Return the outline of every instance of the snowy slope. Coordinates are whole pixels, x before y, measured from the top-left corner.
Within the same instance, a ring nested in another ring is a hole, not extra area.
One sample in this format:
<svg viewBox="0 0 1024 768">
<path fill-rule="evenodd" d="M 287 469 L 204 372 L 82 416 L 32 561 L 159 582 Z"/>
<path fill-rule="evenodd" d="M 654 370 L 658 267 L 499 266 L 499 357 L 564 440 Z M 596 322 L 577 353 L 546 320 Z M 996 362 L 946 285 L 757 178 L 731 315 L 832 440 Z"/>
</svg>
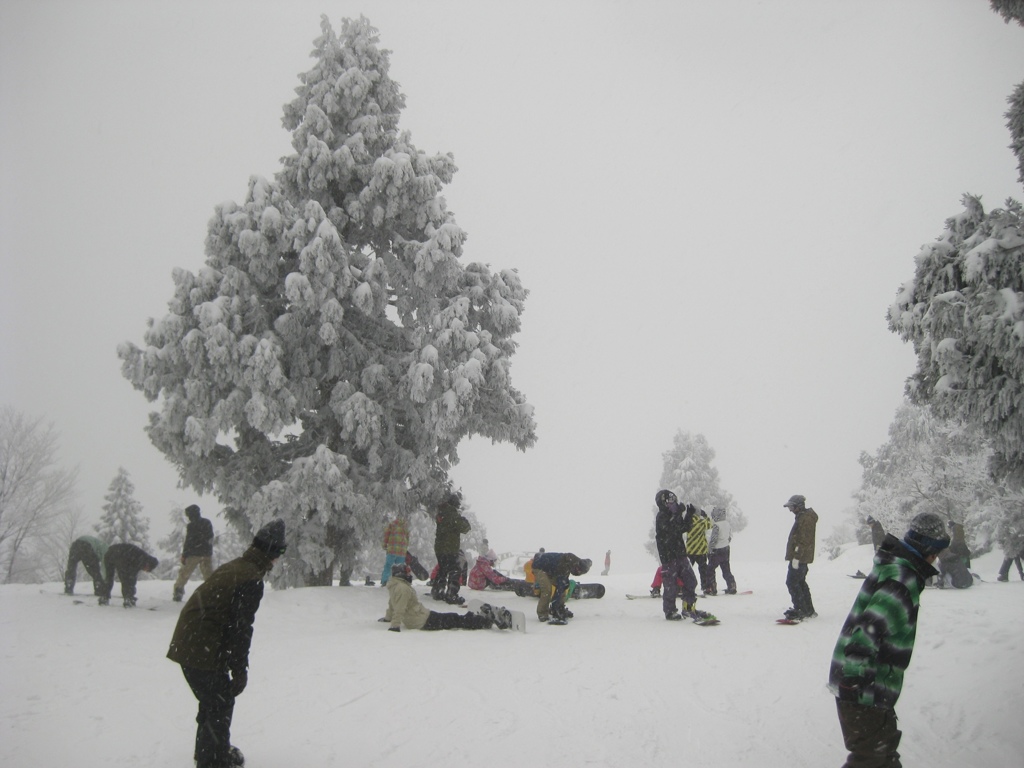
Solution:
<svg viewBox="0 0 1024 768">
<path fill-rule="evenodd" d="M 864 546 L 812 567 L 809 581 L 820 617 L 795 628 L 773 624 L 787 603 L 784 562 L 733 564 L 741 586 L 756 593 L 700 601 L 724 621 L 715 628 L 663 621 L 658 600 L 624 600 L 624 593 L 646 592 L 652 572 L 599 578 L 609 588 L 605 599 L 571 602 L 576 618 L 565 628 L 537 624 L 532 601 L 503 592 L 487 595 L 528 612 L 528 634 L 458 631 L 389 633 L 376 619 L 384 614 L 386 591 L 364 587 L 268 591 L 257 617 L 248 689 L 237 703 L 232 737 L 247 755 L 250 768 L 294 766 L 474 766 L 520 768 L 534 761 L 557 766 L 820 766 L 841 764 L 844 757 L 833 701 L 824 686 L 834 640 L 860 582 L 846 575 L 869 567 L 871 553 Z M 148 766 L 154 768 L 190 768 L 196 704 L 176 665 L 163 658 L 180 607 L 170 601 L 171 582 L 142 581 L 140 610 L 97 607 L 87 579 L 77 587 L 85 602 L 75 605 L 56 584 L 0 586 L 1 764 L 7 768 Z M 907 766 L 994 768 L 1020 765 L 1024 736 L 1019 724 L 1024 691 L 1024 582 L 993 583 L 1000 558 L 989 554 L 974 566 L 988 582 L 966 591 L 925 591 L 916 651 L 899 705 Z"/>
</svg>

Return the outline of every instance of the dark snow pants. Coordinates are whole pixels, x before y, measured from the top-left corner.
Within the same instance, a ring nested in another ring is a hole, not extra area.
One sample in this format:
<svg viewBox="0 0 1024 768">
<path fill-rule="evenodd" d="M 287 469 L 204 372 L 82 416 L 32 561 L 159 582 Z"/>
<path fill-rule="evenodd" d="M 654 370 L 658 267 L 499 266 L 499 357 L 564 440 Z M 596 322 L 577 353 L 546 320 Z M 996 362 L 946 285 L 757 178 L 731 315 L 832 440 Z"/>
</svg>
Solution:
<svg viewBox="0 0 1024 768">
<path fill-rule="evenodd" d="M 897 727 L 897 718 L 894 710 L 872 707 L 837 699 L 837 710 L 845 746 L 849 754 L 843 768 L 901 768 L 900 756 L 897 750 L 902 736 Z"/>
<path fill-rule="evenodd" d="M 442 599 L 448 602 L 456 602 L 460 588 L 461 570 L 458 553 L 438 555 L 438 569 L 431 592 L 433 599 Z"/>
<path fill-rule="evenodd" d="M 231 682 L 227 671 L 204 670 L 182 666 L 182 672 L 199 703 L 194 755 L 197 768 L 219 768 L 229 765 L 230 731 L 235 699 L 231 692 Z"/>
<path fill-rule="evenodd" d="M 805 563 L 801 563 L 795 570 L 791 565 L 787 565 L 787 579 L 786 583 L 793 603 L 793 607 L 799 614 L 809 614 L 814 613 L 814 609 L 810 591 L 806 580 L 809 566 Z"/>
<path fill-rule="evenodd" d="M 709 558 L 710 585 L 712 590 L 717 592 L 717 577 L 716 572 L 720 568 L 726 583 L 726 589 L 730 591 L 736 591 L 736 581 L 731 571 L 730 560 L 730 546 L 712 549 Z"/>
<path fill-rule="evenodd" d="M 670 614 L 676 610 L 676 599 L 679 594 L 684 603 L 692 606 L 696 601 L 696 594 L 697 580 L 689 561 L 685 555 L 680 558 L 663 564 L 661 569 L 662 579 L 663 610 L 666 616 Z M 682 585 L 681 590 L 678 583 L 681 579 Z"/>
<path fill-rule="evenodd" d="M 442 613 L 431 611 L 425 624 L 421 629 L 426 630 L 471 629 L 490 629 L 490 621 L 483 616 L 473 613 L 460 614 L 456 613 Z"/>
<path fill-rule="evenodd" d="M 104 581 L 101 570 L 99 559 L 95 551 L 87 542 L 75 540 L 70 547 L 68 557 L 64 579 L 65 594 L 73 594 L 77 576 L 77 570 L 79 563 L 83 565 L 88 574 L 92 578 L 94 587 L 94 594 L 98 596 L 102 594 Z"/>
</svg>

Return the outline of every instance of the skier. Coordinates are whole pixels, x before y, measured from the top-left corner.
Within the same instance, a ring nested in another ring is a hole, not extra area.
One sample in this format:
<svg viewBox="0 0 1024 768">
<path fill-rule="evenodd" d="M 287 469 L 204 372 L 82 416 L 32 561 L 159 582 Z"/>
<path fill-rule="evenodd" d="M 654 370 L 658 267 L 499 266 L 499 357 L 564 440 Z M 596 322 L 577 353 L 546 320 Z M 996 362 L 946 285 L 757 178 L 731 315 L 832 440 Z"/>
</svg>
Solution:
<svg viewBox="0 0 1024 768">
<path fill-rule="evenodd" d="M 93 581 L 94 595 L 99 596 L 103 593 L 105 574 L 103 561 L 107 548 L 107 543 L 96 537 L 87 535 L 80 537 L 73 541 L 69 549 L 64 581 L 64 595 L 73 595 L 77 577 L 77 569 L 79 562 L 83 565 Z"/>
<path fill-rule="evenodd" d="M 695 566 L 699 577 L 701 590 L 705 595 L 709 593 L 711 580 L 708 569 L 708 546 L 707 533 L 711 526 L 711 522 L 706 513 L 703 509 L 699 509 L 693 516 L 691 526 L 686 535 L 686 552 L 691 564 Z"/>
<path fill-rule="evenodd" d="M 788 563 L 786 584 L 794 605 L 784 612 L 785 618 L 800 620 L 817 617 L 807 582 L 808 566 L 814 559 L 816 524 L 818 517 L 813 509 L 805 506 L 806 500 L 803 495 L 793 495 L 783 506 L 791 511 L 795 518 L 787 543 L 786 556 Z"/>
<path fill-rule="evenodd" d="M 469 573 L 467 586 L 471 589 L 478 590 L 484 590 L 489 584 L 496 589 L 505 589 L 510 579 L 494 569 L 497 558 L 496 553 L 490 549 L 486 554 L 479 556 Z"/>
<path fill-rule="evenodd" d="M 250 546 L 240 557 L 221 566 L 193 592 L 180 613 L 166 657 L 180 665 L 183 675 L 199 703 L 194 753 L 197 768 L 227 768 L 243 765 L 242 753 L 230 744 L 230 729 L 235 700 L 246 689 L 248 660 L 254 620 L 264 592 L 263 580 L 286 549 L 284 521 L 276 518 L 259 529 Z"/>
<path fill-rule="evenodd" d="M 436 514 L 435 554 L 438 564 L 437 574 L 432 581 L 431 596 L 436 600 L 443 600 L 448 603 L 460 605 L 466 601 L 459 594 L 461 570 L 459 560 L 461 535 L 470 531 L 471 527 L 469 522 L 460 512 L 461 496 L 451 491 L 438 506 Z"/>
<path fill-rule="evenodd" d="M 488 629 L 495 625 L 499 629 L 508 629 L 512 623 L 508 610 L 496 610 L 485 604 L 481 614 L 469 612 L 463 614 L 434 612 L 423 606 L 411 585 L 412 573 L 407 563 L 394 564 L 387 586 L 388 592 L 388 607 L 384 617 L 377 621 L 390 623 L 389 631 L 400 632 L 403 623 L 408 629 L 427 630 L 468 629 L 474 630 Z"/>
<path fill-rule="evenodd" d="M 829 689 L 836 696 L 838 717 L 845 745 L 850 754 L 845 764 L 846 768 L 865 767 L 900 768 L 898 748 L 901 737 L 894 708 L 902 689 L 903 679 L 914 648 L 920 599 L 926 580 L 937 573 L 934 563 L 939 553 L 949 546 L 950 540 L 940 517 L 933 513 L 921 513 L 914 518 L 902 541 L 888 534 L 875 556 L 873 570 L 863 583 L 840 633 L 830 664 Z"/>
<path fill-rule="evenodd" d="M 711 514 L 711 519 L 713 523 L 708 543 L 710 553 L 708 566 L 710 594 L 717 594 L 717 571 L 720 567 L 726 583 L 725 594 L 737 594 L 736 582 L 731 570 L 730 557 L 731 526 L 728 520 L 726 510 L 721 507 L 714 507 Z"/>
<path fill-rule="evenodd" d="M 173 587 L 173 600 L 178 603 L 183 599 L 185 585 L 198 565 L 204 581 L 213 573 L 212 561 L 214 534 L 212 523 L 207 519 L 202 517 L 200 507 L 194 504 L 185 508 L 185 515 L 188 520 L 186 527 L 178 576 Z"/>
<path fill-rule="evenodd" d="M 98 601 L 100 605 L 109 605 L 115 577 L 121 581 L 121 592 L 124 608 L 130 608 L 136 606 L 136 584 L 139 571 L 152 572 L 160 562 L 136 545 L 122 542 L 113 544 L 108 547 L 104 557 L 105 580 Z"/>
<path fill-rule="evenodd" d="M 671 490 L 663 489 L 658 492 L 655 499 L 658 510 L 655 523 L 655 539 L 661 565 L 663 611 L 667 620 L 677 621 L 684 618 L 675 606 L 681 580 L 683 610 L 688 612 L 695 611 L 697 580 L 687 557 L 684 539 L 685 533 L 690 530 L 697 509 L 691 504 L 680 506 L 676 496 Z"/>
<path fill-rule="evenodd" d="M 574 616 L 565 606 L 565 602 L 569 588 L 569 574 L 579 576 L 588 573 L 592 564 L 590 559 L 582 559 L 572 553 L 546 552 L 535 556 L 532 567 L 539 599 L 537 611 L 540 622 L 548 622 L 554 625 L 563 625 Z"/>
<path fill-rule="evenodd" d="M 386 556 L 381 578 L 381 585 L 386 586 L 393 565 L 404 562 L 408 553 L 409 531 L 404 514 L 400 514 L 388 524 L 385 530 L 382 544 Z"/>
<path fill-rule="evenodd" d="M 607 550 L 606 552 L 604 564 L 604 569 L 601 573 L 601 575 L 606 576 L 609 574 L 611 561 L 611 550 Z"/>
</svg>

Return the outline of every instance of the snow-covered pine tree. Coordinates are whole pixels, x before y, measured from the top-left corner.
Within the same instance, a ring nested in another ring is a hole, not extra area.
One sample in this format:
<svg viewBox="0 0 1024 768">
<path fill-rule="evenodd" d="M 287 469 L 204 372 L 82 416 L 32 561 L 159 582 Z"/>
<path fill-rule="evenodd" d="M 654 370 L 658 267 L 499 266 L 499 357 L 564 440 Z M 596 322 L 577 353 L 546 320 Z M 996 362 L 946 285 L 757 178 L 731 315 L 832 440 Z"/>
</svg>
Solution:
<svg viewBox="0 0 1024 768">
<path fill-rule="evenodd" d="M 149 324 L 143 348 L 127 342 L 119 347 L 123 375 L 161 409 L 150 416 L 148 436 L 178 469 L 183 485 L 218 498 L 229 521 L 248 535 L 275 515 L 287 521 L 289 550 L 278 572 L 289 583 L 330 583 L 330 572 L 376 542 L 381 523 L 396 511 L 428 507 L 440 499 L 461 438 L 477 434 L 526 449 L 536 441 L 532 408 L 510 382 L 510 363 L 527 293 L 516 272 L 460 262 L 466 237 L 439 193 L 456 171 L 452 155 L 423 153 L 397 125 L 405 98 L 389 75 L 389 57 L 367 19 L 343 20 L 339 36 L 324 17 L 311 71 L 301 75 L 297 98 L 284 108 L 294 150 L 273 181 L 252 177 L 244 203 L 219 205 L 208 228 L 205 266 L 196 274 L 178 268 L 169 314 Z"/>
<path fill-rule="evenodd" d="M 914 405 L 908 402 L 899 407 L 889 428 L 889 439 L 874 454 L 862 453 L 859 461 L 863 469 L 861 486 L 854 494 L 857 504 L 853 513 L 857 519 L 855 528 L 864 543 L 871 540 L 865 520 L 869 515 L 882 523 L 887 532 L 902 536 L 912 518 L 920 512 L 933 512 L 964 525 L 969 545 L 975 554 L 982 554 L 996 544 L 1016 509 L 1024 508 L 1024 495 L 994 480 L 988 470 L 991 449 L 987 438 L 976 428 L 955 421 L 940 419 L 927 407 Z"/>
<path fill-rule="evenodd" d="M 731 494 L 721 488 L 717 468 L 712 466 L 716 453 L 704 435 L 685 432 L 679 429 L 673 439 L 673 447 L 662 454 L 663 466 L 659 488 L 671 489 L 682 503 L 691 503 L 710 514 L 714 507 L 725 507 L 734 535 L 746 527 L 747 521 L 743 512 L 735 502 Z M 647 547 L 648 551 L 656 553 L 653 525 Z"/>
<path fill-rule="evenodd" d="M 102 508 L 104 512 L 95 528 L 98 536 L 109 544 L 122 542 L 134 544 L 149 553 L 150 549 L 148 537 L 149 521 L 142 516 L 142 505 L 134 497 L 135 488 L 126 469 L 121 466 L 108 488 L 108 492 L 104 497 L 106 501 Z"/>
</svg>

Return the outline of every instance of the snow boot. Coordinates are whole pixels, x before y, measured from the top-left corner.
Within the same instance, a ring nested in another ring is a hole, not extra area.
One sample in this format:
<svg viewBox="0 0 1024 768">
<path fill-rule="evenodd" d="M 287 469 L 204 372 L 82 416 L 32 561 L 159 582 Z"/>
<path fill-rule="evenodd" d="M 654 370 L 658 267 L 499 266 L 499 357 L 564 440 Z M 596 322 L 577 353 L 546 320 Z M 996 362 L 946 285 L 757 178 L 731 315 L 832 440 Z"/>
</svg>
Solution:
<svg viewBox="0 0 1024 768">
<path fill-rule="evenodd" d="M 678 611 L 674 610 L 665 615 L 666 620 L 673 621 L 681 621 L 683 617 Z"/>
<path fill-rule="evenodd" d="M 236 746 L 230 746 L 228 753 L 228 765 L 234 768 L 239 768 L 245 764 L 245 759 L 243 754 Z"/>
</svg>

